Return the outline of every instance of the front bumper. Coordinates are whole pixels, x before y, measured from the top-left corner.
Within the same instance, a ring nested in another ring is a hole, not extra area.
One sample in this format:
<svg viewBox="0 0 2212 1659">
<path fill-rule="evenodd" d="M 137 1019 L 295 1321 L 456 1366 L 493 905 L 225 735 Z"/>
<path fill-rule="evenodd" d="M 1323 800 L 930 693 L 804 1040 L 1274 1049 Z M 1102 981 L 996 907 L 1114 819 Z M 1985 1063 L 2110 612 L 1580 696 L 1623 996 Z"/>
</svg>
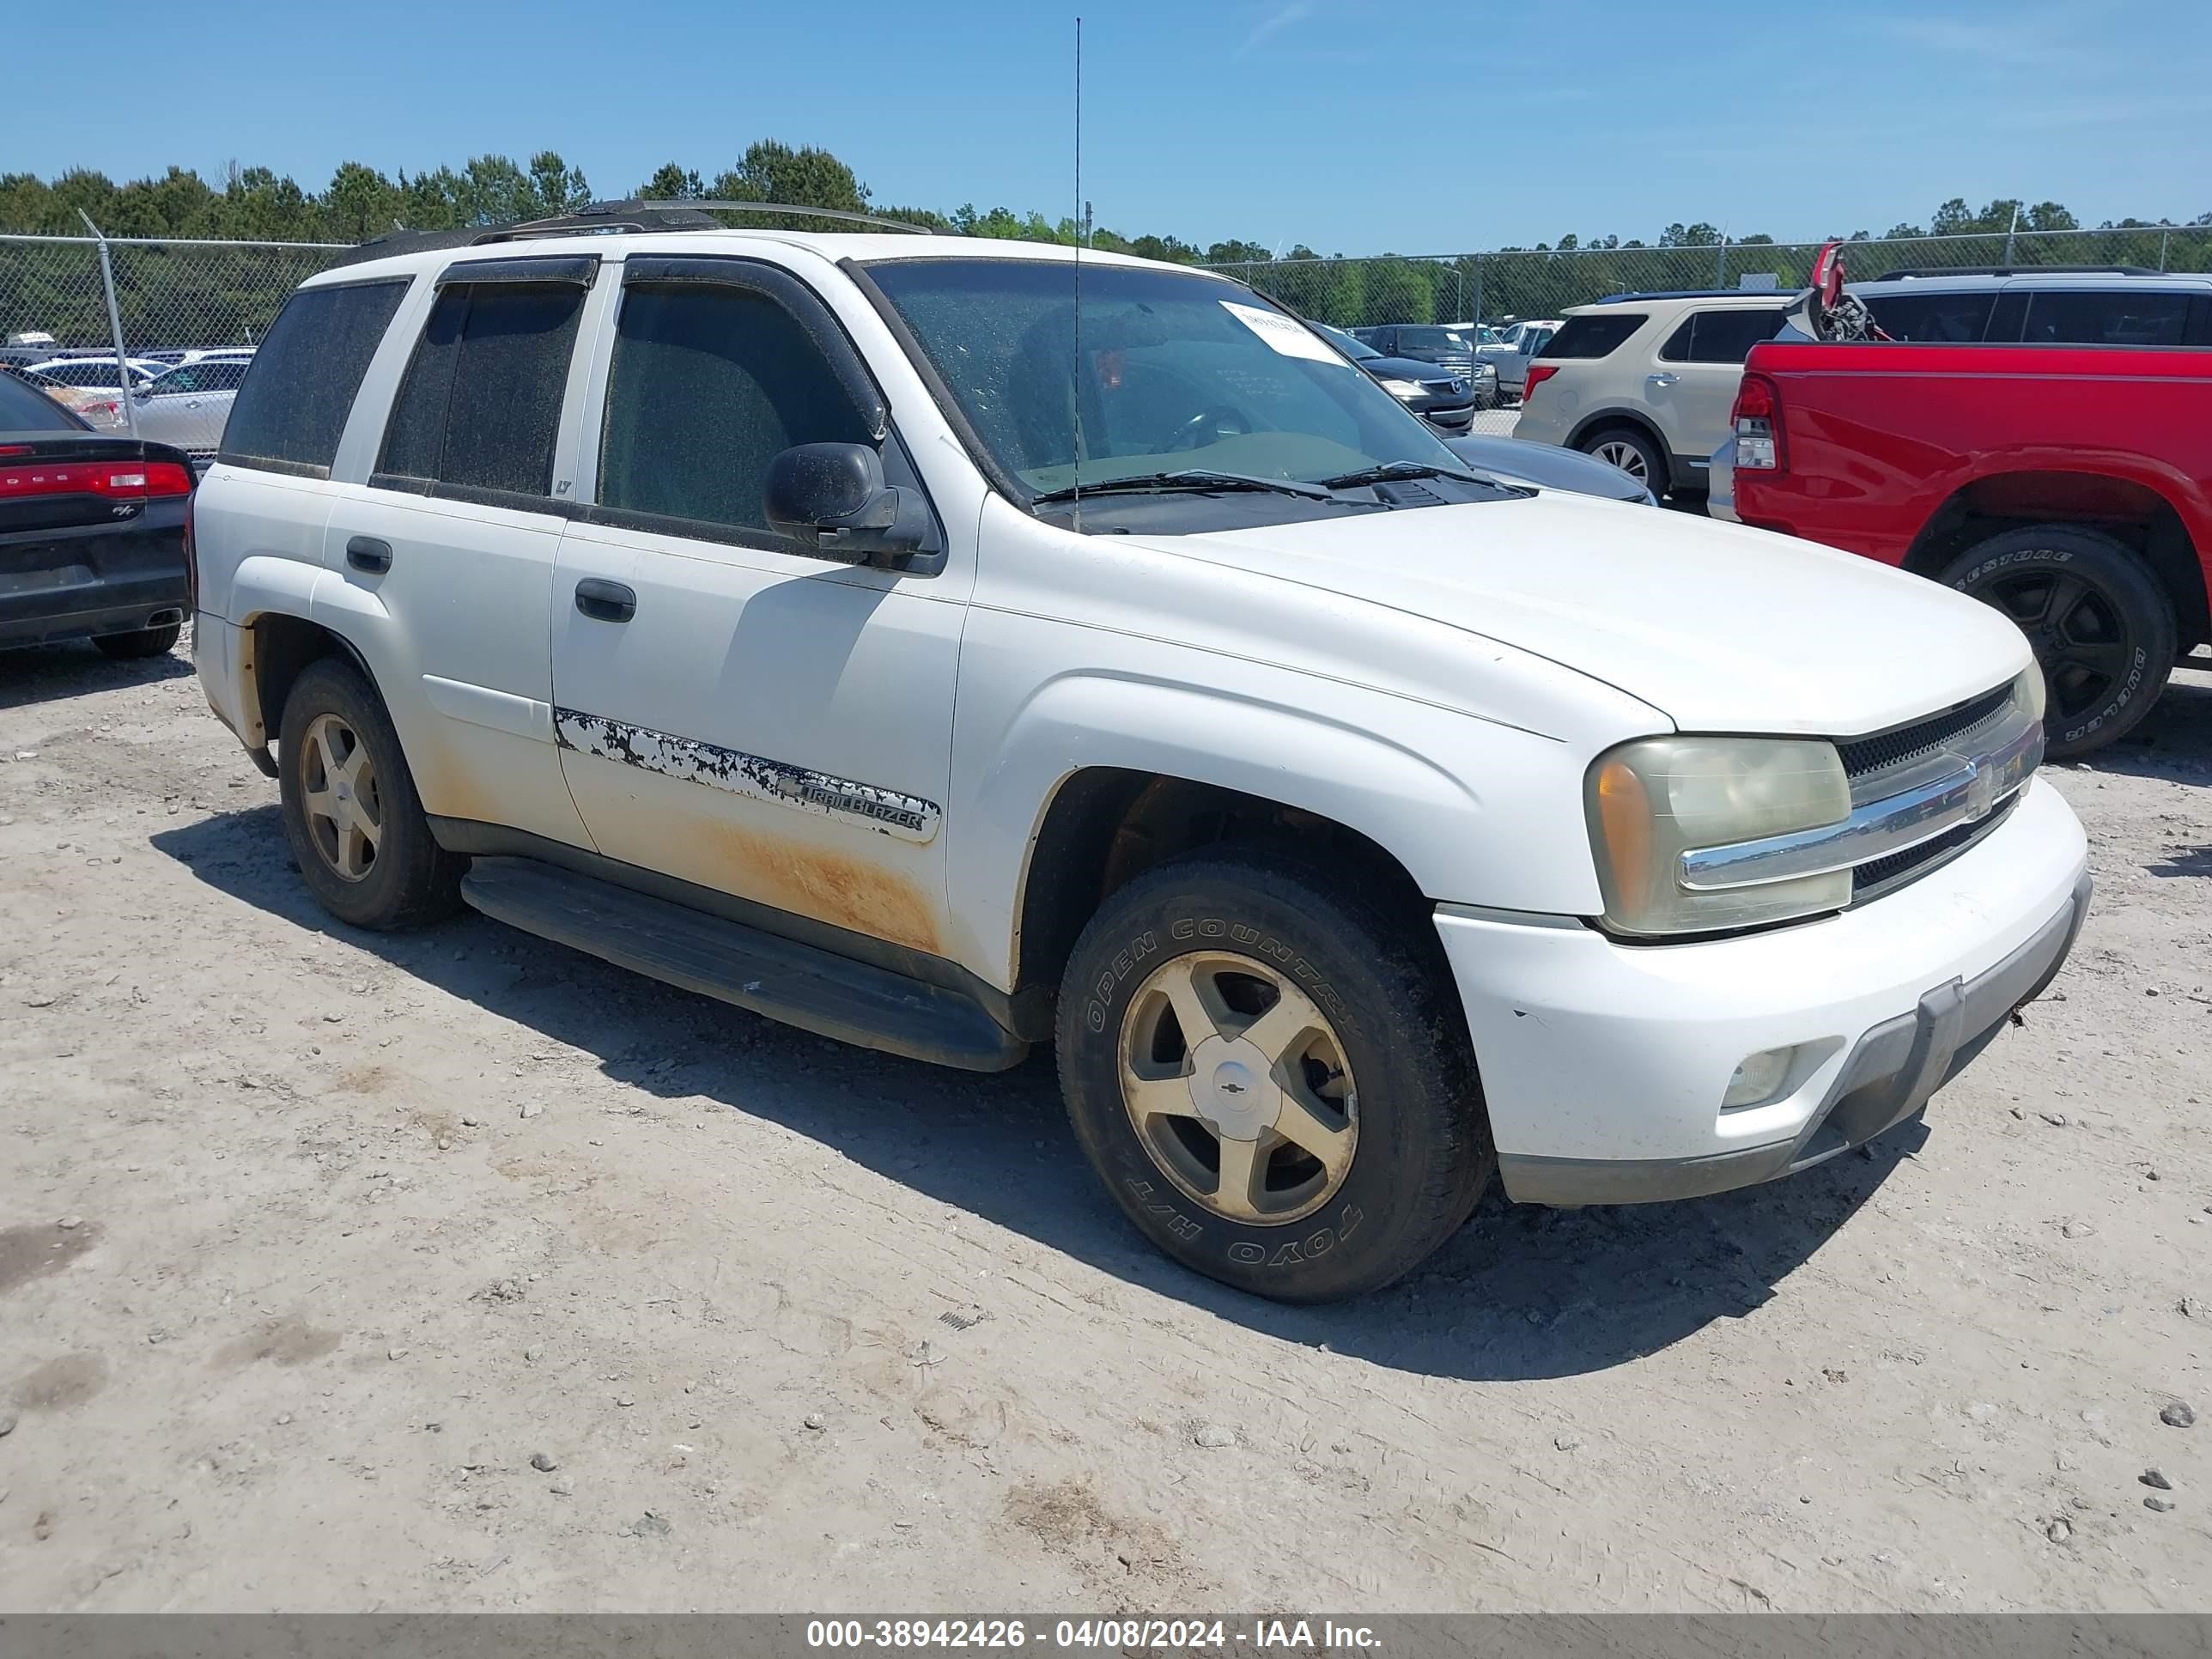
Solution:
<svg viewBox="0 0 2212 1659">
<path fill-rule="evenodd" d="M 1437 922 L 1466 1008 L 1506 1192 L 1517 1200 L 1562 1205 L 1628 1203 L 1702 1195 L 1769 1180 L 1826 1161 L 1917 1113 L 2057 972 L 2077 933 L 2090 896 L 2083 835 L 2070 809 L 2048 784 L 2035 779 L 2006 822 L 1970 852 L 1905 888 L 1826 921 L 1696 945 L 1624 946 L 1571 919 L 1504 920 L 1504 914 L 1440 909 Z M 1735 1068 L 1749 1055 L 1788 1046 L 1797 1051 L 1782 1092 L 1768 1102 L 1723 1113 L 1719 1104 Z"/>
</svg>

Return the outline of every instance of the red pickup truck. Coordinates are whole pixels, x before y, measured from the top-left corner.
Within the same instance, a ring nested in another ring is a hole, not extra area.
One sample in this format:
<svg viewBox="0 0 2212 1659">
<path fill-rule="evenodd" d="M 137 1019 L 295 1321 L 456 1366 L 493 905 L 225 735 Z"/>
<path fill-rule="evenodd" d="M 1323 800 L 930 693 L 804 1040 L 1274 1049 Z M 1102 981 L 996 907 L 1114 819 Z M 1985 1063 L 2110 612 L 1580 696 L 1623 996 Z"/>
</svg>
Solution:
<svg viewBox="0 0 2212 1659">
<path fill-rule="evenodd" d="M 2149 711 L 2177 659 L 2212 637 L 2206 592 L 2212 562 L 2212 349 L 1772 342 L 1753 349 L 1734 411 L 1733 514 L 1744 523 L 1809 538 L 1942 580 L 2008 611 L 2027 634 L 2046 676 L 2050 754 L 2081 754 L 2121 738 Z"/>
</svg>

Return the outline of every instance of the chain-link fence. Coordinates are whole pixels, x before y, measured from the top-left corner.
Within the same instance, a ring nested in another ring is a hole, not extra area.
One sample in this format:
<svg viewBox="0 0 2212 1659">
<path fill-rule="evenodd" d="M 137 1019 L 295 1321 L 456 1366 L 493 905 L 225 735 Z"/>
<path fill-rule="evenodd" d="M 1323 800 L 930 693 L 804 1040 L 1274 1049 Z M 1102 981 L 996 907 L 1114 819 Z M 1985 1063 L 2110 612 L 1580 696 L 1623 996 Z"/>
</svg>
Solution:
<svg viewBox="0 0 2212 1659">
<path fill-rule="evenodd" d="M 127 355 L 255 345 L 295 286 L 337 261 L 348 250 L 344 245 L 107 240 L 115 319 L 120 326 Z M 114 351 L 114 342 L 100 241 L 94 238 L 0 234 L 0 342 L 21 362 L 44 349 Z"/>
<path fill-rule="evenodd" d="M 1248 282 L 1304 316 L 1343 327 L 1408 322 L 1498 322 L 1556 316 L 1566 308 L 1623 292 L 1803 287 L 1820 243 L 1723 242 L 1704 245 L 1277 260 L 1211 267 Z M 2212 271 L 2212 226 L 2042 232 L 1856 240 L 1847 246 L 1846 269 L 1852 280 L 1869 280 L 1903 270 L 1952 270 L 2063 266 L 2122 267 L 2154 270 Z"/>
<path fill-rule="evenodd" d="M 1711 245 L 1279 260 L 1213 267 L 1247 281 L 1305 316 L 1346 327 L 1393 322 L 1490 322 L 1557 315 L 1565 308 L 1626 291 L 1802 286 L 1819 243 L 1723 242 Z M 130 355 L 253 345 L 296 284 L 349 253 L 346 245 L 108 239 L 115 315 Z M 2160 271 L 2212 270 L 2212 225 L 1860 240 L 1848 245 L 1847 267 L 1853 279 L 1867 280 L 1902 270 L 1963 270 L 2063 265 L 2132 267 Z M 112 352 L 113 340 L 98 239 L 0 234 L 0 344 L 18 362 L 47 349 Z"/>
</svg>

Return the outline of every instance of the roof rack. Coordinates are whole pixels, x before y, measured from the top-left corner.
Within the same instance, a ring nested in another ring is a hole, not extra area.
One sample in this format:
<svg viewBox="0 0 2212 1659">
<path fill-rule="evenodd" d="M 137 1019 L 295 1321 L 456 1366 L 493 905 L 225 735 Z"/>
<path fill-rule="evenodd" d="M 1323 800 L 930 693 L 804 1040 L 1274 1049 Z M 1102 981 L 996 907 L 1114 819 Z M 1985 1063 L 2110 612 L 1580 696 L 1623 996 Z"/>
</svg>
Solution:
<svg viewBox="0 0 2212 1659">
<path fill-rule="evenodd" d="M 799 216 L 923 235 L 933 234 L 926 227 L 896 220 L 848 211 L 765 202 L 716 200 L 675 202 L 634 200 L 592 203 L 572 213 L 499 227 L 474 235 L 471 246 L 550 235 L 578 235 L 726 228 L 711 215 L 717 211 Z"/>
<path fill-rule="evenodd" d="M 2082 265 L 2034 264 L 2025 266 L 1909 267 L 1888 270 L 1861 278 L 1854 278 L 1854 283 L 1954 276 L 1999 276 L 2053 275 L 2104 275 L 2137 277 L 2155 276 L 2166 274 L 2151 268 L 2136 265 Z M 1849 244 L 1845 244 L 1847 261 Z"/>
</svg>

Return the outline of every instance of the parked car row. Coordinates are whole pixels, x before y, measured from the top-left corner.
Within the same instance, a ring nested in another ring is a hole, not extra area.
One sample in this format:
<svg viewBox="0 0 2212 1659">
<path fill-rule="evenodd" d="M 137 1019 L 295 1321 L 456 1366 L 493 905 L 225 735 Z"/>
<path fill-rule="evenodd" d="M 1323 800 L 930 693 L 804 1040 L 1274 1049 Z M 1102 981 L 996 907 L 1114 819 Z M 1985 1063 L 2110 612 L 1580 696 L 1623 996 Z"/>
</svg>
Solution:
<svg viewBox="0 0 2212 1659">
<path fill-rule="evenodd" d="M 140 438 L 180 447 L 201 459 L 210 458 L 218 447 L 233 398 L 254 356 L 252 347 L 167 350 L 126 357 L 119 371 L 115 356 L 81 353 L 46 358 L 38 362 L 0 364 L 1 369 L 76 412 L 95 429 L 125 431 L 135 426 Z"/>
</svg>

